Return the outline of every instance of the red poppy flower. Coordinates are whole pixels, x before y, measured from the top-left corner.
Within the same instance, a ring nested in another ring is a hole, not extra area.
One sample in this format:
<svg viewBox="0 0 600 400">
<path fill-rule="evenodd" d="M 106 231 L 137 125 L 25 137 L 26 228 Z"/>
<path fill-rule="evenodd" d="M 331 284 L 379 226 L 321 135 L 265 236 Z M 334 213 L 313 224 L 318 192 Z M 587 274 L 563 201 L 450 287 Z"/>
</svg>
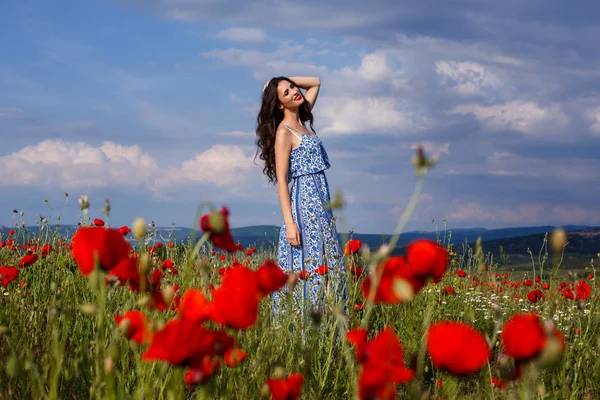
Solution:
<svg viewBox="0 0 600 400">
<path fill-rule="evenodd" d="M 353 265 L 349 267 L 350 271 L 354 277 L 359 277 L 363 275 L 365 269 L 364 267 L 360 267 Z"/>
<path fill-rule="evenodd" d="M 183 320 L 171 320 L 166 323 L 163 328 L 154 333 L 151 344 L 147 350 L 142 356 L 142 360 L 160 360 L 168 362 L 175 366 L 192 366 L 197 363 L 200 363 L 205 356 L 222 355 L 233 346 L 234 342 L 233 338 L 223 331 L 211 331 L 205 328 L 202 324 L 194 323 L 181 319 Z"/>
<path fill-rule="evenodd" d="M 461 269 L 462 270 L 458 270 L 456 274 L 460 277 L 462 278 L 466 277 L 466 273 L 465 271 Z"/>
<path fill-rule="evenodd" d="M 442 291 L 442 294 L 447 295 L 455 295 L 456 293 L 454 289 L 450 286 L 446 286 Z"/>
<path fill-rule="evenodd" d="M 368 335 L 368 331 L 363 328 L 356 328 L 347 332 L 346 336 L 346 340 L 350 343 L 354 345 L 356 349 L 356 358 L 359 363 L 362 363 L 366 356 L 366 347 Z"/>
<path fill-rule="evenodd" d="M 34 264 L 38 259 L 39 258 L 37 254 L 30 254 L 22 257 L 18 265 L 19 265 L 20 268 L 28 267 Z"/>
<path fill-rule="evenodd" d="M 102 227 L 106 224 L 105 223 L 102 219 L 97 218 L 93 220 L 94 225 L 97 227 Z"/>
<path fill-rule="evenodd" d="M 528 279 L 524 281 L 523 284 L 523 285 L 527 286 L 531 286 L 533 285 L 533 281 L 529 279 Z"/>
<path fill-rule="evenodd" d="M 300 398 L 301 393 L 304 380 L 303 375 L 299 373 L 295 373 L 287 376 L 286 378 L 280 379 L 267 378 L 267 384 L 271 393 L 271 400 L 295 400 Z"/>
<path fill-rule="evenodd" d="M 101 268 L 108 271 L 115 267 L 121 260 L 129 257 L 130 246 L 120 234 L 117 230 L 92 227 L 82 227 L 74 235 L 72 241 L 72 254 L 78 265 L 80 270 L 83 275 L 89 275 L 93 270 L 95 266 L 94 261 L 95 254 L 97 254 L 98 260 Z"/>
<path fill-rule="evenodd" d="M 209 319 L 213 306 L 206 298 L 201 290 L 197 289 L 189 289 L 184 294 L 178 309 L 178 313 L 183 320 L 195 323 L 201 323 Z"/>
<path fill-rule="evenodd" d="M 278 291 L 281 288 L 287 283 L 288 276 L 273 260 L 267 259 L 256 271 L 258 286 L 259 290 L 265 295 Z"/>
<path fill-rule="evenodd" d="M 318 267 L 313 271 L 319 275 L 324 275 L 328 273 L 328 269 L 327 265 L 322 265 Z"/>
<path fill-rule="evenodd" d="M 203 356 L 200 360 L 194 363 L 194 366 L 187 370 L 185 375 L 184 380 L 190 389 L 192 389 L 199 384 L 202 384 L 207 382 L 209 378 L 213 376 L 217 371 L 219 367 L 220 363 L 220 359 L 216 357 L 210 356 Z"/>
<path fill-rule="evenodd" d="M 420 276 L 416 275 L 416 270 L 409 265 L 404 257 L 400 256 L 394 256 L 387 259 L 383 265 L 376 265 L 376 271 L 381 277 L 376 289 L 373 301 L 375 304 L 380 303 L 395 304 L 401 301 L 411 300 L 412 296 L 421 290 L 425 283 Z M 361 289 L 364 297 L 368 300 L 371 293 L 371 276 L 367 276 L 367 278 L 363 281 Z M 397 288 L 399 287 L 411 293 L 404 293 Z"/>
<path fill-rule="evenodd" d="M 591 288 L 588 283 L 584 280 L 580 280 L 577 284 L 575 288 L 576 296 L 577 299 L 585 300 L 589 298 L 591 295 Z"/>
<path fill-rule="evenodd" d="M 410 381 L 414 376 L 414 371 L 406 368 L 403 357 L 404 356 L 402 347 L 392 328 L 387 326 L 377 337 L 367 343 L 365 349 L 365 355 L 361 363 L 361 372 L 359 378 L 359 392 L 361 399 L 388 399 L 392 400 L 396 398 L 396 390 L 397 384 L 406 383 Z"/>
<path fill-rule="evenodd" d="M 544 294 L 538 289 L 534 290 L 533 290 L 528 293 L 528 299 L 531 304 L 535 303 L 544 298 Z"/>
<path fill-rule="evenodd" d="M 447 253 L 445 249 L 434 241 L 423 239 L 412 242 L 409 244 L 406 250 L 406 258 L 409 264 L 416 270 L 416 274 L 425 277 L 431 276 L 435 282 L 439 282 L 446 270 L 449 262 Z"/>
<path fill-rule="evenodd" d="M 9 229 L 8 231 L 8 235 L 11 236 L 15 234 L 15 231 L 13 229 Z"/>
<path fill-rule="evenodd" d="M 131 229 L 129 227 L 125 226 L 121 226 L 118 230 L 119 233 L 124 236 L 131 232 Z"/>
<path fill-rule="evenodd" d="M 535 314 L 514 314 L 504 325 L 501 335 L 501 340 L 506 350 L 507 355 L 517 360 L 524 361 L 536 357 L 542 350 L 546 344 L 547 338 L 539 317 Z"/>
<path fill-rule="evenodd" d="M 344 249 L 344 254 L 349 255 L 358 253 L 362 245 L 361 241 L 356 239 L 355 239 L 348 241 Z"/>
<path fill-rule="evenodd" d="M 52 245 L 46 244 L 42 246 L 42 258 L 46 258 L 48 255 L 53 249 Z"/>
<path fill-rule="evenodd" d="M 491 355 L 491 350 L 484 336 L 478 331 L 470 325 L 464 323 L 448 321 L 443 321 L 431 325 L 427 333 L 427 349 L 433 364 L 437 368 L 444 369 L 456 375 L 467 375 L 475 372 L 484 366 L 488 361 Z"/>
<path fill-rule="evenodd" d="M 200 228 L 205 232 L 210 232 L 210 236 L 209 238 L 213 245 L 229 252 L 233 252 L 237 251 L 239 246 L 234 243 L 234 240 L 229 230 L 228 219 L 229 211 L 227 207 L 223 206 L 219 212 L 203 215 L 200 220 Z"/>
<path fill-rule="evenodd" d="M 127 321 L 128 327 L 127 332 L 125 332 L 125 336 L 141 345 L 152 342 L 152 335 L 148 328 L 148 321 L 146 315 L 141 311 L 129 311 L 122 315 L 115 315 L 114 318 L 116 323 L 120 326 L 122 322 Z"/>
<path fill-rule="evenodd" d="M 222 284 L 213 291 L 213 301 L 214 307 L 212 311 L 211 318 L 216 322 L 220 324 L 229 326 L 235 329 L 247 329 L 255 324 L 258 314 L 258 304 L 260 295 L 257 276 L 253 270 L 241 265 L 229 268 L 226 274 L 224 274 Z"/>
<path fill-rule="evenodd" d="M 245 253 L 247 256 L 251 256 L 253 254 L 251 249 L 247 249 Z"/>
<path fill-rule="evenodd" d="M 544 283 L 542 286 L 542 287 L 544 290 L 548 290 L 550 287 L 551 286 L 547 283 Z"/>
<path fill-rule="evenodd" d="M 19 273 L 17 268 L 12 266 L 0 266 L 0 276 L 1 280 L 0 283 L 3 287 L 7 287 L 10 282 L 11 282 L 18 277 Z"/>
<path fill-rule="evenodd" d="M 300 279 L 305 280 L 307 280 L 310 276 L 310 272 L 306 270 L 302 270 L 298 275 Z"/>
<path fill-rule="evenodd" d="M 237 348 L 232 348 L 227 351 L 224 356 L 224 360 L 226 365 L 231 368 L 235 367 L 241 364 L 247 357 L 247 353 Z"/>
<path fill-rule="evenodd" d="M 126 282 L 134 280 L 139 277 L 139 270 L 136 259 L 127 257 L 120 260 L 115 267 L 112 268 L 108 273 L 109 276 L 113 276 L 118 279 L 120 285 L 124 285 Z"/>
<path fill-rule="evenodd" d="M 505 382 L 499 378 L 496 377 L 492 377 L 490 380 L 490 385 L 495 388 L 497 388 L 501 390 L 505 389 Z"/>
<path fill-rule="evenodd" d="M 563 297 L 567 298 L 568 299 L 574 300 L 575 299 L 575 295 L 571 289 L 570 288 L 567 288 L 563 289 L 561 293 L 562 293 Z"/>
<path fill-rule="evenodd" d="M 168 259 L 166 259 L 161 266 L 162 270 L 168 269 L 173 275 L 177 275 L 178 273 L 177 269 L 174 266 L 174 264 L 172 260 Z"/>
</svg>

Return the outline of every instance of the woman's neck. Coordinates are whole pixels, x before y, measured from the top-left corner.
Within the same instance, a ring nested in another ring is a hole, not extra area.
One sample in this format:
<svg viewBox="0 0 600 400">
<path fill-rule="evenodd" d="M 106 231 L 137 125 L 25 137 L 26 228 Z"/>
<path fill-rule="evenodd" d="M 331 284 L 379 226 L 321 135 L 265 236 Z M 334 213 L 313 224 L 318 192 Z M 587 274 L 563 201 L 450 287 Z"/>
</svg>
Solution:
<svg viewBox="0 0 600 400">
<path fill-rule="evenodd" d="M 284 124 L 295 126 L 303 126 L 303 124 L 300 118 L 298 110 L 293 111 L 291 110 L 286 109 L 285 111 L 284 109 L 284 116 L 283 120 Z"/>
</svg>

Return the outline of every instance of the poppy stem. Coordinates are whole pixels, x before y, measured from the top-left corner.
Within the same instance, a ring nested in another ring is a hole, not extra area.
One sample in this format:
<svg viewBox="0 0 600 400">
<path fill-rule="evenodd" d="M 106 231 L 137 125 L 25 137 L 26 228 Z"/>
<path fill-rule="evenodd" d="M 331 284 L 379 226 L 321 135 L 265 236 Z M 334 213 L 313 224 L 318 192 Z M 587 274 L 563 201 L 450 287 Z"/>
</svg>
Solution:
<svg viewBox="0 0 600 400">
<path fill-rule="evenodd" d="M 186 265 L 184 278 L 183 285 L 184 288 L 188 288 L 193 276 L 193 265 L 196 258 L 202 245 L 207 242 L 207 241 L 210 236 L 211 232 L 205 232 L 195 246 L 190 254 L 188 254 L 188 259 Z"/>
</svg>

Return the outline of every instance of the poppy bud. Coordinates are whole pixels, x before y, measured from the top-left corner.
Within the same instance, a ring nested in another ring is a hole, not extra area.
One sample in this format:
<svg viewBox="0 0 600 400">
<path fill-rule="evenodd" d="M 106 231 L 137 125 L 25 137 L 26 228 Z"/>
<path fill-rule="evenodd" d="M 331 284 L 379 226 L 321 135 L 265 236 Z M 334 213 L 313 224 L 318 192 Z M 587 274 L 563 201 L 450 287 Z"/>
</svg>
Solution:
<svg viewBox="0 0 600 400">
<path fill-rule="evenodd" d="M 285 375 L 285 369 L 279 365 L 275 367 L 272 374 L 275 379 L 282 379 Z"/>
<path fill-rule="evenodd" d="M 162 290 L 162 295 L 164 302 L 168 305 L 170 305 L 172 302 L 174 298 L 175 292 L 172 286 L 169 286 Z"/>
<path fill-rule="evenodd" d="M 104 361 L 104 370 L 106 375 L 110 375 L 114 370 L 114 362 L 112 358 L 111 357 L 107 357 Z"/>
<path fill-rule="evenodd" d="M 87 316 L 90 316 L 95 315 L 97 310 L 95 305 L 90 303 L 88 303 L 80 306 L 80 309 L 83 314 Z"/>
<path fill-rule="evenodd" d="M 297 274 L 293 273 L 295 274 L 291 274 L 288 276 L 288 280 L 287 283 L 290 290 L 291 291 L 293 291 L 297 284 L 299 278 L 298 274 Z"/>
<path fill-rule="evenodd" d="M 143 253 L 139 258 L 140 269 L 140 273 L 141 273 L 145 274 L 149 269 L 151 265 L 151 261 L 150 257 L 147 253 Z"/>
<path fill-rule="evenodd" d="M 223 233 L 225 226 L 225 221 L 223 215 L 222 215 L 218 212 L 214 212 L 209 214 L 209 220 L 210 230 L 215 233 L 219 234 Z"/>
<path fill-rule="evenodd" d="M 141 241 L 144 237 L 145 239 L 146 231 L 146 223 L 144 218 L 140 217 L 139 217 L 133 222 L 132 227 L 132 232 L 135 238 Z"/>
<path fill-rule="evenodd" d="M 270 397 L 271 393 L 269 387 L 267 383 L 265 383 L 262 387 L 260 393 L 261 397 L 266 398 Z"/>
<path fill-rule="evenodd" d="M 89 200 L 87 195 L 83 195 L 79 198 L 78 202 L 80 206 L 80 210 L 82 211 L 86 211 L 90 206 Z"/>
<path fill-rule="evenodd" d="M 411 284 L 407 280 L 400 278 L 394 278 L 393 280 L 392 289 L 395 296 L 400 299 L 401 302 L 404 302 L 412 300 L 414 296 L 414 290 Z"/>
<path fill-rule="evenodd" d="M 550 240 L 550 243 L 552 248 L 554 252 L 561 252 L 566 244 L 567 244 L 567 235 L 564 229 L 560 228 L 556 228 L 552 233 Z"/>
</svg>

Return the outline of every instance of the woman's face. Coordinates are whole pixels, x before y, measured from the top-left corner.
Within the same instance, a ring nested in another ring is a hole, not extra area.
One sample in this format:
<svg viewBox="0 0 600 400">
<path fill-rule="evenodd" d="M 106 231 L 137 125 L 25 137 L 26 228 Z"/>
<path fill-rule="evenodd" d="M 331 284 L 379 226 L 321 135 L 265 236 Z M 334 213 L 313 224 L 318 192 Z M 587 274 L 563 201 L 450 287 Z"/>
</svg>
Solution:
<svg viewBox="0 0 600 400">
<path fill-rule="evenodd" d="M 299 88 L 292 83 L 285 80 L 283 80 L 278 84 L 277 91 L 279 100 L 283 108 L 292 109 L 296 109 L 304 102 L 304 98 Z"/>
</svg>

